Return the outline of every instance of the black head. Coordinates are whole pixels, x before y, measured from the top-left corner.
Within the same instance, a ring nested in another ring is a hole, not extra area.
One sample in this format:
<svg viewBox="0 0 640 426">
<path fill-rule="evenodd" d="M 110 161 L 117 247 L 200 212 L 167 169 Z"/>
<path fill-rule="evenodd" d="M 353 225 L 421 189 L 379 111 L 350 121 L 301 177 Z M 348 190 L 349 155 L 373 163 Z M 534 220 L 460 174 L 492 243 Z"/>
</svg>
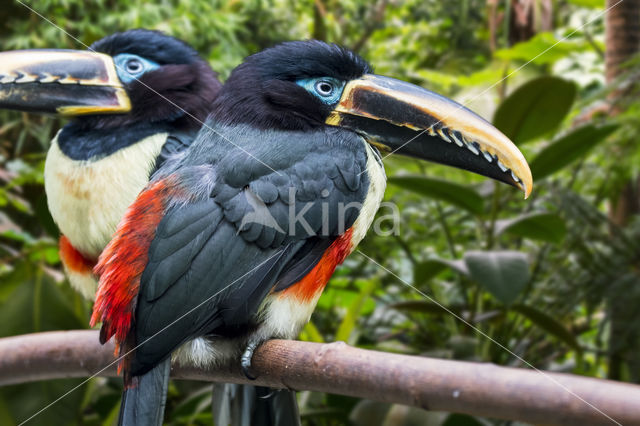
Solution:
<svg viewBox="0 0 640 426">
<path fill-rule="evenodd" d="M 304 130 L 319 129 L 325 126 L 337 127 L 357 134 L 376 148 L 457 167 L 478 173 L 520 187 L 528 196 L 532 187 L 531 173 L 525 159 L 515 145 L 490 123 L 458 103 L 421 87 L 391 78 L 373 74 L 367 62 L 347 49 L 313 40 L 284 43 L 249 57 L 233 71 L 212 108 L 212 119 L 222 125 L 247 124 L 258 129 L 289 130 Z"/>
<path fill-rule="evenodd" d="M 109 55 L 113 58 L 118 76 L 126 90 L 131 102 L 131 111 L 127 114 L 81 116 L 77 118 L 78 124 L 93 129 L 115 127 L 142 122 L 146 123 L 174 121 L 181 120 L 185 124 L 199 127 L 208 114 L 212 103 L 221 87 L 216 74 L 192 47 L 180 40 L 157 31 L 137 29 L 110 35 L 94 43 L 89 49 Z"/>
<path fill-rule="evenodd" d="M 338 100 L 346 82 L 372 72 L 371 66 L 363 59 L 354 53 L 337 45 L 314 40 L 286 42 L 260 52 L 249 57 L 233 71 L 216 100 L 212 109 L 214 119 L 223 124 L 235 124 L 246 123 L 261 129 L 273 129 L 304 130 L 325 125 L 325 121 Z"/>
</svg>

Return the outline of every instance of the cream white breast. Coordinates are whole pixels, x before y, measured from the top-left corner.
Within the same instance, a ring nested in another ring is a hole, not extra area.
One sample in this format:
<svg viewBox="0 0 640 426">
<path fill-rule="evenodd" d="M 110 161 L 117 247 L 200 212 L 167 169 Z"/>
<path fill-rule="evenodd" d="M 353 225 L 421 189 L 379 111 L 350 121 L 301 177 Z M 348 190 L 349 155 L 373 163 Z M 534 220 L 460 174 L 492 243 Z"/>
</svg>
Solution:
<svg viewBox="0 0 640 426">
<path fill-rule="evenodd" d="M 67 157 L 59 148 L 56 137 L 52 142 L 46 159 L 44 175 L 49 208 L 53 218 L 63 233 L 75 248 L 87 256 L 97 258 L 110 239 L 125 211 L 148 182 L 150 173 L 154 168 L 156 160 L 167 137 L 166 132 L 150 136 L 131 146 L 121 149 L 106 157 L 95 160 L 78 161 Z"/>
<path fill-rule="evenodd" d="M 352 227 L 353 232 L 351 243 L 353 251 L 366 234 L 373 221 L 382 201 L 386 187 L 386 174 L 383 165 L 379 156 L 369 144 L 363 140 L 367 154 L 366 172 L 369 179 L 369 188 L 359 214 Z"/>
</svg>

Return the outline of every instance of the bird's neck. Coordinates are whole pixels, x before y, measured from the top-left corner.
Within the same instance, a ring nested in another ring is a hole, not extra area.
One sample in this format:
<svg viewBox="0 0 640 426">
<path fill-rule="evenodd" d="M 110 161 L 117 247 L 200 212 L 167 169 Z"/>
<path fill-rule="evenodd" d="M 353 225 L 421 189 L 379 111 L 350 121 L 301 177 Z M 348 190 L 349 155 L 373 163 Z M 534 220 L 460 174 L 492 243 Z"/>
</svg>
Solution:
<svg viewBox="0 0 640 426">
<path fill-rule="evenodd" d="M 109 156 L 122 149 L 132 145 L 154 134 L 161 133 L 174 133 L 182 130 L 176 128 L 175 124 L 170 122 L 142 123 L 135 123 L 112 128 L 102 128 L 96 129 L 88 128 L 81 123 L 74 121 L 65 126 L 60 132 L 57 139 L 58 145 L 63 154 L 72 160 L 83 161 L 100 159 Z"/>
</svg>

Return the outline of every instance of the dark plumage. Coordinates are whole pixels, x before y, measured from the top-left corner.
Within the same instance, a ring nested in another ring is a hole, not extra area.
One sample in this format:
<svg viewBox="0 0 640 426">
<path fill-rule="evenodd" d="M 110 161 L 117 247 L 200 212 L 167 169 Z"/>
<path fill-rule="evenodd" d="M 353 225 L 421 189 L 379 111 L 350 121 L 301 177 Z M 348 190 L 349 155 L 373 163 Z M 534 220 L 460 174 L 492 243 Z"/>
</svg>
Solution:
<svg viewBox="0 0 640 426">
<path fill-rule="evenodd" d="M 107 341 L 113 334 L 123 353 L 136 346 L 136 350 L 124 360 L 125 384 L 157 389 L 165 385 L 161 374 L 171 353 L 190 340 L 206 336 L 215 351 L 196 355 L 206 363 L 239 357 L 243 350 L 271 337 L 293 338 L 308 317 L 331 273 L 351 250 L 351 234 L 360 209 L 354 207 L 340 214 L 342 207 L 364 203 L 371 182 L 367 167 L 373 151 L 356 132 L 324 124 L 333 106 L 300 85 L 307 79 L 326 79 L 336 83 L 335 90 L 341 93 L 345 83 L 372 71 L 362 58 L 340 47 L 315 41 L 285 43 L 251 56 L 233 71 L 214 103 L 207 124 L 190 147 L 164 164 L 128 211 L 113 240 L 104 251 L 97 267 L 102 279 L 91 322 L 102 321 L 101 341 Z M 269 407 L 276 419 L 280 418 L 278 404 L 289 412 L 287 424 L 297 424 L 294 396 L 283 394 Z M 271 314 L 297 306 L 300 312 L 290 312 L 290 324 L 280 324 L 288 317 L 267 321 Z M 133 390 L 124 395 L 123 411 L 134 405 L 141 390 Z M 156 412 L 139 417 L 131 410 L 123 419 L 151 418 Z M 291 223 L 292 214 L 305 219 Z M 135 265 L 124 259 L 136 258 Z"/>
<path fill-rule="evenodd" d="M 261 129 L 305 130 L 322 126 L 331 109 L 303 88 L 295 83 L 296 79 L 330 76 L 343 81 L 347 81 L 372 72 L 372 68 L 363 58 L 340 46 L 313 40 L 287 42 L 248 57 L 232 73 L 212 108 L 213 115 L 218 122 L 225 124 L 248 124 Z"/>
<path fill-rule="evenodd" d="M 124 32 L 119 32 L 105 37 L 93 43 L 88 49 L 114 56 L 120 53 L 129 53 L 138 55 L 155 61 L 162 65 L 173 64 L 189 64 L 202 61 L 199 56 L 196 50 L 186 43 L 176 38 L 167 35 L 159 31 L 143 29 L 135 29 Z"/>
<path fill-rule="evenodd" d="M 98 156 L 108 155 L 145 137 L 161 131 L 194 132 L 198 130 L 209 113 L 212 103 L 221 87 L 221 83 L 217 79 L 217 75 L 192 47 L 179 40 L 156 31 L 138 29 L 111 35 L 95 43 L 90 47 L 95 51 L 113 56 L 124 53 L 134 54 L 160 64 L 159 68 L 145 73 L 139 79 L 125 85 L 127 92 L 131 100 L 132 110 L 126 114 L 93 115 L 76 117 L 61 133 L 58 141 L 62 151 L 73 159 L 83 160 Z"/>
<path fill-rule="evenodd" d="M 91 324 L 102 321 L 101 342 L 114 336 L 121 353 L 127 353 L 123 362 L 126 385 L 143 384 L 147 390 L 138 389 L 123 398 L 135 406 L 138 393 L 152 393 L 166 384 L 166 360 L 174 353 L 180 359 L 207 365 L 238 358 L 247 377 L 251 377 L 251 357 L 258 344 L 269 338 L 294 338 L 306 322 L 335 269 L 355 248 L 371 225 L 384 194 L 386 177 L 376 146 L 404 146 L 403 131 L 393 127 L 416 129 L 412 124 L 435 120 L 458 105 L 416 86 L 382 76 L 370 75 L 371 67 L 355 54 L 337 46 L 315 41 L 285 43 L 249 57 L 234 70 L 214 103 L 207 125 L 189 148 L 165 163 L 130 208 L 97 264 L 100 282 Z M 454 132 L 448 138 L 439 127 L 442 139 L 436 142 L 468 148 L 460 152 L 475 159 L 475 164 L 492 161 Z M 515 156 L 522 155 L 498 133 L 490 141 Z M 492 131 L 484 120 L 465 114 L 472 125 L 479 126 L 478 134 Z M 378 133 L 380 120 L 389 126 Z M 409 105 L 413 111 L 396 115 Z M 137 415 L 132 411 L 125 418 L 135 420 Z"/>
</svg>

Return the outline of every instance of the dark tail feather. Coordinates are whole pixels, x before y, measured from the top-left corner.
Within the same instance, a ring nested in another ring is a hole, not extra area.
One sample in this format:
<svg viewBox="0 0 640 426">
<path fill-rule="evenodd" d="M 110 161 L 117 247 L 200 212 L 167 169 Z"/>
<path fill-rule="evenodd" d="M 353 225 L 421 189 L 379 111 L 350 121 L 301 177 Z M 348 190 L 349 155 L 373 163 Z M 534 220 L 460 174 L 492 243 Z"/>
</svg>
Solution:
<svg viewBox="0 0 640 426">
<path fill-rule="evenodd" d="M 134 386 L 124 390 L 121 403 L 118 426 L 162 426 L 167 392 L 169 380 L 171 360 L 168 358 L 148 372 L 143 375 L 134 378 Z"/>
<path fill-rule="evenodd" d="M 295 392 L 290 390 L 281 390 L 249 385 L 227 384 L 213 384 L 213 417 L 215 426 L 300 426 L 300 419 Z"/>
</svg>

